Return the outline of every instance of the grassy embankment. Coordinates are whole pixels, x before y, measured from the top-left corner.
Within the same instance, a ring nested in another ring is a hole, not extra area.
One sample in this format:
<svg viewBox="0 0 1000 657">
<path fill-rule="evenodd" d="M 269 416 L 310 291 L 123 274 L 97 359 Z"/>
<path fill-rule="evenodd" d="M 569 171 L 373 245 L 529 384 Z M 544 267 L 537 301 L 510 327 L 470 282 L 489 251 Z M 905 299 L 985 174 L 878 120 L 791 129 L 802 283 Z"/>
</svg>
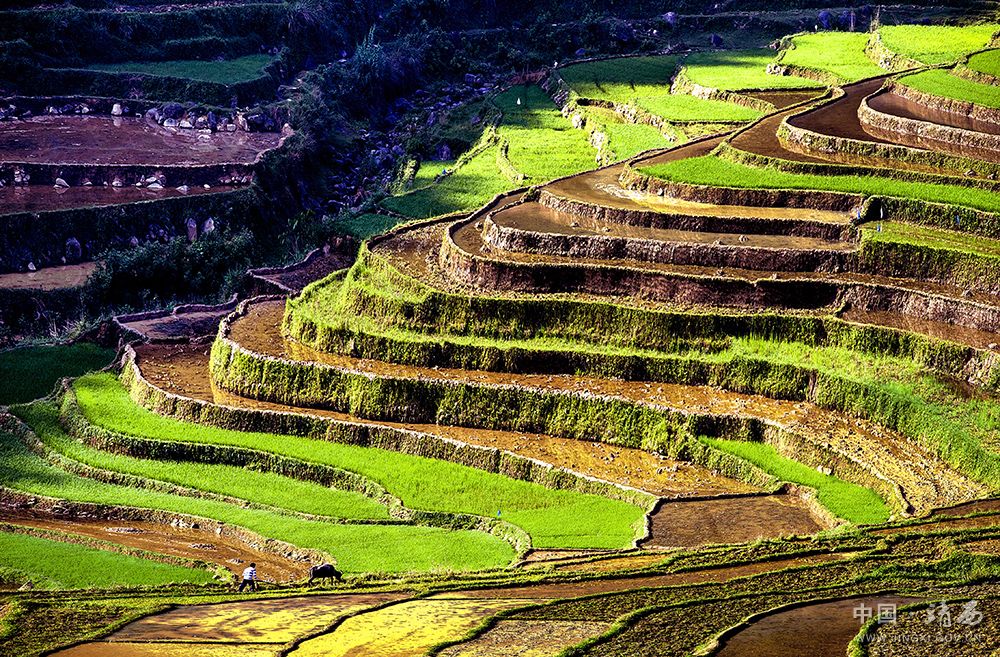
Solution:
<svg viewBox="0 0 1000 657">
<path fill-rule="evenodd" d="M 899 80 L 900 84 L 934 96 L 968 102 L 985 107 L 996 109 L 1000 107 L 1000 88 L 992 85 L 977 82 L 959 77 L 944 69 L 932 69 L 903 77 Z"/>
<path fill-rule="evenodd" d="M 845 481 L 835 476 L 825 475 L 810 467 L 781 455 L 773 446 L 763 443 L 718 439 L 704 438 L 705 442 L 713 447 L 737 456 L 753 464 L 781 480 L 816 489 L 818 501 L 835 515 L 855 524 L 877 524 L 885 522 L 892 513 L 880 495 L 871 489 Z"/>
<path fill-rule="evenodd" d="M 516 325 L 494 324 L 491 306 L 517 302 L 494 299 L 472 323 L 449 324 L 459 298 L 431 290 L 394 286 L 390 278 L 376 276 L 371 281 L 358 265 L 346 279 L 332 278 L 314 285 L 303 298 L 290 301 L 290 308 L 318 326 L 336 331 L 342 328 L 375 338 L 398 354 L 406 354 L 412 364 L 470 367 L 504 362 L 502 354 L 520 350 L 538 357 L 521 358 L 520 362 L 543 362 L 549 359 L 579 363 L 580 371 L 603 377 L 610 364 L 634 366 L 637 358 L 655 371 L 663 371 L 668 382 L 674 369 L 683 372 L 693 367 L 722 372 L 731 367 L 741 370 L 751 361 L 775 370 L 775 391 L 763 387 L 758 394 L 781 394 L 781 368 L 790 366 L 829 377 L 830 385 L 822 390 L 823 402 L 898 430 L 934 450 L 955 467 L 994 489 L 1000 489 L 1000 462 L 994 452 L 1000 427 L 1000 405 L 988 396 L 969 395 L 949 384 L 946 376 L 927 368 L 925 348 L 917 346 L 912 357 L 894 357 L 881 350 L 864 349 L 863 338 L 838 330 L 819 344 L 761 337 L 719 335 L 719 345 L 707 340 L 704 349 L 683 340 L 666 349 L 648 349 L 626 337 L 646 322 L 641 313 L 620 314 L 621 339 L 606 339 L 594 334 L 593 326 L 600 327 L 603 315 L 596 312 L 609 304 L 594 304 L 594 313 L 579 312 L 579 325 L 562 325 L 558 336 L 545 331 L 522 335 Z M 386 317 L 358 315 L 351 299 L 356 294 L 373 295 L 367 305 L 378 306 L 382 297 L 401 304 L 406 317 L 425 316 L 420 307 L 426 303 L 437 309 L 437 324 L 419 330 Z M 945 238 L 962 239 L 948 231 L 910 231 L 911 241 L 919 235 L 937 248 L 957 248 Z M 440 362 L 441 345 L 461 347 L 464 359 L 480 358 L 483 362 Z M 897 228 L 886 223 L 882 235 L 889 236 Z M 733 384 L 748 385 L 749 381 L 729 381 Z M 858 397 L 861 388 L 870 392 Z"/>
<path fill-rule="evenodd" d="M 969 57 L 967 64 L 968 69 L 996 77 L 1000 77 L 1000 49 L 993 49 L 977 53 Z"/>
<path fill-rule="evenodd" d="M 692 82 L 708 88 L 729 91 L 758 90 L 773 90 L 819 88 L 823 86 L 820 82 L 795 76 L 779 76 L 768 74 L 766 68 L 774 60 L 774 52 L 769 49 L 749 50 L 715 51 L 694 53 L 683 60 L 687 76 Z"/>
<path fill-rule="evenodd" d="M 533 184 L 592 168 L 594 164 L 595 150 L 588 142 L 587 133 L 575 129 L 538 86 L 518 86 L 499 95 L 493 100 L 503 113 L 503 120 L 497 131 L 500 140 L 509 142 L 508 158 L 514 169 L 527 177 L 527 182 Z M 471 210 L 483 205 L 497 194 L 519 186 L 501 172 L 497 162 L 500 145 L 492 145 L 439 182 L 405 194 L 387 199 L 382 203 L 387 209 L 409 217 L 428 217 L 460 210 Z M 439 173 L 442 163 L 436 163 L 426 172 L 425 177 L 431 177 L 431 172 Z"/>
<path fill-rule="evenodd" d="M 759 111 L 724 101 L 703 99 L 685 94 L 670 94 L 671 77 L 680 59 L 676 56 L 654 57 L 622 58 L 583 63 L 560 69 L 559 73 L 571 88 L 581 97 L 634 105 L 672 122 L 737 122 L 754 120 L 761 115 Z"/>
</svg>

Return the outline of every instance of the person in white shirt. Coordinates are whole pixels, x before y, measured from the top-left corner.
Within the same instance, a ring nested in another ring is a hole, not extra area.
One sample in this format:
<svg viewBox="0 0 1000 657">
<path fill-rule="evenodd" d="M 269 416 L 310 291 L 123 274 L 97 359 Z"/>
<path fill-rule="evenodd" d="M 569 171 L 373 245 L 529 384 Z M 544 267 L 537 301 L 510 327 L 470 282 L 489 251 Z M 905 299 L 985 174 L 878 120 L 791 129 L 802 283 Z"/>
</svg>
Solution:
<svg viewBox="0 0 1000 657">
<path fill-rule="evenodd" d="M 256 582 L 257 578 L 256 567 L 256 563 L 250 563 L 249 567 L 243 570 L 242 581 L 238 588 L 238 592 L 242 592 L 244 588 L 248 588 L 253 592 L 257 592 L 257 586 Z"/>
</svg>

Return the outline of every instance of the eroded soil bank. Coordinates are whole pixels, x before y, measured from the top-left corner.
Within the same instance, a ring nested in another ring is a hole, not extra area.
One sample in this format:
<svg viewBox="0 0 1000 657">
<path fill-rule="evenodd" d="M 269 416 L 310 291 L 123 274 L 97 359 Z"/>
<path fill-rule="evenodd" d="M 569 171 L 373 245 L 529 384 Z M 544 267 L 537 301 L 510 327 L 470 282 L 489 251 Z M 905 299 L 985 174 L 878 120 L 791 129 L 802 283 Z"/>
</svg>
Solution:
<svg viewBox="0 0 1000 657">
<path fill-rule="evenodd" d="M 27 512 L 4 513 L 0 514 L 0 521 L 23 526 L 72 534 L 175 557 L 198 560 L 219 565 L 236 575 L 240 574 L 249 562 L 257 563 L 258 573 L 262 580 L 283 583 L 302 579 L 307 576 L 307 566 L 252 547 L 232 536 L 220 535 L 206 529 L 198 529 L 131 520 L 106 520 L 87 518 L 65 518 L 44 514 L 31 514 Z"/>
</svg>

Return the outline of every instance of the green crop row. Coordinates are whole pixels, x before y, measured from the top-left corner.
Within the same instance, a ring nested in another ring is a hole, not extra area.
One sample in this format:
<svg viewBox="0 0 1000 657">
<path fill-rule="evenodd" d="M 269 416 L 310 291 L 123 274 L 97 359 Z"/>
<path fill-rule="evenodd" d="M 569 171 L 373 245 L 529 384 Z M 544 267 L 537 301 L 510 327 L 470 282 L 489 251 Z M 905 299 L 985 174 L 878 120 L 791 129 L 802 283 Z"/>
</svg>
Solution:
<svg viewBox="0 0 1000 657">
<path fill-rule="evenodd" d="M 810 467 L 781 455 L 773 446 L 762 443 L 706 438 L 707 443 L 717 449 L 733 454 L 750 462 L 781 480 L 814 488 L 819 502 L 837 516 L 856 524 L 877 524 L 885 522 L 892 513 L 881 497 L 873 490 L 851 483 L 832 475 L 825 475 Z"/>
<path fill-rule="evenodd" d="M 22 582 L 31 582 L 35 588 L 50 589 L 107 588 L 165 585 L 174 582 L 202 584 L 212 581 L 212 573 L 203 568 L 161 562 L 81 544 L 61 541 L 41 535 L 13 532 L 8 527 L 0 529 L 0 578 Z"/>
<path fill-rule="evenodd" d="M 545 181 L 593 168 L 595 160 L 595 150 L 588 142 L 587 134 L 571 125 L 540 87 L 532 85 L 514 87 L 498 95 L 493 101 L 503 113 L 503 119 L 498 129 L 498 135 L 510 143 L 507 155 L 514 168 L 534 181 Z"/>
<path fill-rule="evenodd" d="M 858 267 L 863 271 L 874 271 L 883 275 L 921 280 L 944 281 L 967 289 L 995 293 L 1000 289 L 1000 241 L 950 231 L 894 222 L 875 222 L 861 225 L 862 236 Z"/>
<path fill-rule="evenodd" d="M 96 71 L 134 73 L 156 76 L 163 76 L 226 84 L 231 84 L 250 80 L 260 76 L 263 69 L 273 60 L 272 56 L 264 54 L 255 54 L 227 60 L 177 60 L 115 63 L 111 64 L 92 64 L 86 69 Z"/>
<path fill-rule="evenodd" d="M 371 328 L 384 333 L 390 329 L 409 335 L 446 336 L 452 340 L 486 338 L 499 347 L 517 347 L 517 341 L 535 340 L 585 344 L 615 354 L 646 350 L 677 352 L 697 347 L 708 352 L 724 348 L 730 339 L 744 337 L 836 347 L 869 353 L 901 356 L 947 374 L 983 369 L 973 363 L 979 358 L 972 349 L 890 329 L 849 324 L 834 318 L 792 314 L 662 310 L 593 300 L 515 298 L 454 294 L 437 290 L 401 272 L 365 246 L 351 270 L 311 284 L 299 298 L 288 300 L 284 328 L 290 336 L 322 351 L 342 351 L 344 339 L 338 334 L 345 322 L 372 322 Z"/>
<path fill-rule="evenodd" d="M 993 49 L 971 55 L 968 59 L 967 63 L 967 67 L 972 70 L 992 77 L 1000 77 L 1000 49 Z"/>
<path fill-rule="evenodd" d="M 852 82 L 885 74 L 885 71 L 875 64 L 864 51 L 870 35 L 865 32 L 818 32 L 795 35 L 788 40 L 788 46 L 780 55 L 778 60 L 781 64 L 807 70 L 830 73 L 838 80 L 844 82 Z"/>
<path fill-rule="evenodd" d="M 615 111 L 595 106 L 578 106 L 578 111 L 587 119 L 587 129 L 599 131 L 607 136 L 606 150 L 610 150 L 613 154 L 612 159 L 617 160 L 628 158 L 648 150 L 670 146 L 672 142 L 658 129 L 650 125 L 622 122 Z M 679 131 L 673 136 L 676 140 L 683 141 L 683 136 Z"/>
<path fill-rule="evenodd" d="M 355 491 L 341 490 L 316 483 L 233 465 L 141 458 L 102 450 L 81 441 L 80 432 L 74 431 L 72 437 L 63 434 L 53 435 L 47 446 L 68 459 L 97 469 L 175 485 L 207 493 L 241 500 L 255 505 L 305 514 L 341 519 L 387 520 L 390 516 L 383 505 Z M 115 380 L 108 375 L 82 377 L 76 389 L 90 399 L 103 379 Z M 13 408 L 13 412 L 30 424 L 35 424 L 41 417 L 33 406 Z"/>
<path fill-rule="evenodd" d="M 726 50 L 695 53 L 686 57 L 683 63 L 689 80 L 704 87 L 726 91 L 757 90 L 772 90 L 818 88 L 824 86 L 815 80 L 794 76 L 778 76 L 767 73 L 767 67 L 774 58 L 774 52 L 768 49 L 757 50 Z"/>
<path fill-rule="evenodd" d="M 956 373 L 968 374 L 974 351 L 913 334 L 846 323 L 830 318 L 763 315 L 720 315 L 639 310 L 595 302 L 464 297 L 437 292 L 405 277 L 398 280 L 369 252 L 347 276 L 314 285 L 299 299 L 290 301 L 285 325 L 292 335 L 321 350 L 342 351 L 349 341 L 356 350 L 351 355 L 413 364 L 538 372 L 538 363 L 552 363 L 549 372 L 579 372 L 696 384 L 719 385 L 727 389 L 797 399 L 809 398 L 830 409 L 845 410 L 900 431 L 938 452 L 955 466 L 996 487 L 999 482 L 992 452 L 1000 410 L 986 399 L 970 398 L 941 382 Z M 365 314 L 357 326 L 338 325 L 329 318 L 356 316 L 362 307 Z M 405 316 L 410 330 L 395 324 L 395 316 Z M 993 379 L 987 357 L 984 384 Z"/>
<path fill-rule="evenodd" d="M 722 415 L 707 411 L 688 413 L 616 397 L 589 397 L 566 391 L 549 391 L 517 386 L 496 387 L 470 382 L 421 378 L 372 376 L 306 362 L 273 360 L 233 346 L 221 336 L 213 347 L 212 370 L 214 380 L 221 387 L 246 396 L 298 406 L 327 408 L 361 417 L 406 422 L 437 422 L 495 430 L 536 432 L 581 439 L 599 435 L 603 441 L 657 451 L 672 456 L 680 456 L 710 467 L 719 467 L 719 457 L 694 449 L 692 442 L 702 431 L 715 436 L 729 435 L 752 440 L 776 432 L 787 445 L 800 444 L 803 440 L 792 431 L 768 426 L 759 417 Z M 796 399 L 807 399 L 812 373 L 796 364 L 774 363 L 764 359 L 733 359 L 720 367 L 694 357 L 666 358 L 654 378 L 680 384 L 712 385 L 744 392 Z M 812 464 L 834 462 L 841 474 L 892 496 L 896 494 L 866 470 L 822 448 L 809 454 Z M 819 380 L 817 388 L 826 394 L 828 386 L 841 383 L 836 374 Z M 731 463 L 722 470 L 746 479 L 746 471 Z"/>
<path fill-rule="evenodd" d="M 513 184 L 499 173 L 495 162 L 499 146 L 495 145 L 477 155 L 439 182 L 405 194 L 386 198 L 381 204 L 388 210 L 408 217 L 423 218 L 459 211 L 470 211 L 483 205 L 498 194 L 513 189 Z"/>
<path fill-rule="evenodd" d="M 1000 109 L 1000 89 L 993 85 L 978 82 L 955 75 L 950 70 L 940 69 L 930 69 L 900 78 L 897 83 L 934 96 L 972 103 L 986 108 Z"/>
<path fill-rule="evenodd" d="M 726 187 L 744 189 L 825 191 L 848 194 L 888 196 L 963 207 L 995 213 L 1000 211 L 1000 192 L 946 185 L 847 175 L 829 176 L 790 173 L 767 168 L 757 168 L 708 155 L 644 167 L 640 171 L 653 177 L 672 182 L 717 187 L 722 180 Z"/>
<path fill-rule="evenodd" d="M 879 28 L 879 35 L 885 48 L 894 53 L 924 64 L 934 65 L 954 62 L 968 54 L 982 49 L 990 43 L 994 34 L 1000 29 L 1000 25 L 993 23 L 986 23 L 977 25 L 957 26 L 925 25 L 886 25 Z"/>
<path fill-rule="evenodd" d="M 267 510 L 243 508 L 223 502 L 107 483 L 75 475 L 51 465 L 30 450 L 13 430 L 4 430 L 0 437 L 0 485 L 31 494 L 73 501 L 115 506 L 124 506 L 191 515 L 211 519 L 245 529 L 301 547 L 322 551 L 335 557 L 342 570 L 349 572 L 402 571 L 444 569 L 469 570 L 500 566 L 510 561 L 514 553 L 507 542 L 477 531 L 448 531 L 436 528 L 389 525 L 346 525 L 281 515 Z M 44 444 L 50 445 L 71 440 L 59 426 L 57 409 L 51 405 L 41 404 L 31 409 L 32 428 Z"/>
<path fill-rule="evenodd" d="M 95 425 L 126 434 L 162 440 L 236 446 L 279 454 L 309 463 L 319 463 L 358 473 L 383 486 L 412 509 L 467 513 L 488 517 L 500 516 L 528 532 L 535 547 L 623 547 L 634 539 L 634 524 L 644 515 L 641 508 L 627 503 L 569 491 L 551 490 L 537 484 L 516 480 L 454 463 L 384 450 L 290 436 L 231 431 L 183 422 L 160 416 L 136 405 L 122 386 L 109 375 L 95 375 L 79 379 L 75 385 L 82 413 Z"/>
<path fill-rule="evenodd" d="M 630 104 L 645 110 L 668 121 L 683 122 L 725 122 L 750 121 L 760 116 L 760 111 L 719 100 L 708 100 L 684 94 L 670 94 L 670 83 L 679 59 L 675 56 L 655 56 L 650 57 L 622 58 L 581 63 L 559 69 L 559 74 L 579 98 L 601 100 L 621 104 Z"/>
<path fill-rule="evenodd" d="M 23 403 L 42 397 L 51 392 L 59 378 L 78 376 L 90 371 L 102 368 L 110 364 L 116 354 L 111 350 L 102 348 L 90 343 L 81 342 L 69 345 L 52 345 L 20 348 L 0 352 L 0 405 Z"/>
</svg>

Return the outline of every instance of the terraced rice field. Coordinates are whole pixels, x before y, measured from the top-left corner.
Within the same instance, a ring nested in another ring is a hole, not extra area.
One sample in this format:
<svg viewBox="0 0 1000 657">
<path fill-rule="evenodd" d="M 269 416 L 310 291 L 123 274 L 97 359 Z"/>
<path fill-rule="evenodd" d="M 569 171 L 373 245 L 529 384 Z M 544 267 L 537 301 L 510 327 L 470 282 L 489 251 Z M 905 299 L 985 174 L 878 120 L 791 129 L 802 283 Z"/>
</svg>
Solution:
<svg viewBox="0 0 1000 657">
<path fill-rule="evenodd" d="M 76 657 L 112 655 L 609 655 L 890 655 L 928 602 L 942 602 L 983 626 L 983 637 L 966 636 L 969 654 L 991 654 L 997 597 L 1000 473 L 1000 207 L 990 118 L 963 105 L 910 95 L 883 73 L 903 60 L 950 65 L 989 43 L 995 25 L 883 27 L 877 34 L 795 34 L 790 50 L 719 51 L 579 63 L 555 70 L 539 85 L 515 85 L 490 100 L 499 117 L 467 157 L 418 167 L 409 192 L 382 200 L 382 209 L 345 220 L 345 231 L 367 239 L 353 264 L 302 269 L 292 292 L 193 311 L 187 322 L 167 313 L 118 318 L 130 337 L 111 372 L 47 365 L 49 391 L 57 375 L 75 376 L 45 399 L 11 407 L 0 419 L 0 538 L 16 557 L 0 561 L 0 647 Z M 117 567 L 130 574 L 83 606 L 71 593 L 2 592 L 32 581 L 45 588 L 107 587 Z M 230 580 L 254 559 L 265 588 L 251 599 L 234 599 Z M 305 585 L 310 565 L 337 564 L 346 581 Z M 17 568 L 35 549 L 56 564 L 75 559 L 81 568 Z M 867 622 L 888 607 L 899 611 L 899 624 Z"/>
<path fill-rule="evenodd" d="M 143 74 L 157 76 L 163 76 L 226 84 L 250 80 L 260 75 L 263 68 L 274 60 L 270 55 L 249 55 L 244 57 L 220 61 L 192 60 L 174 60 L 150 62 L 128 62 L 113 64 L 99 64 L 88 66 L 89 70 Z"/>
</svg>

